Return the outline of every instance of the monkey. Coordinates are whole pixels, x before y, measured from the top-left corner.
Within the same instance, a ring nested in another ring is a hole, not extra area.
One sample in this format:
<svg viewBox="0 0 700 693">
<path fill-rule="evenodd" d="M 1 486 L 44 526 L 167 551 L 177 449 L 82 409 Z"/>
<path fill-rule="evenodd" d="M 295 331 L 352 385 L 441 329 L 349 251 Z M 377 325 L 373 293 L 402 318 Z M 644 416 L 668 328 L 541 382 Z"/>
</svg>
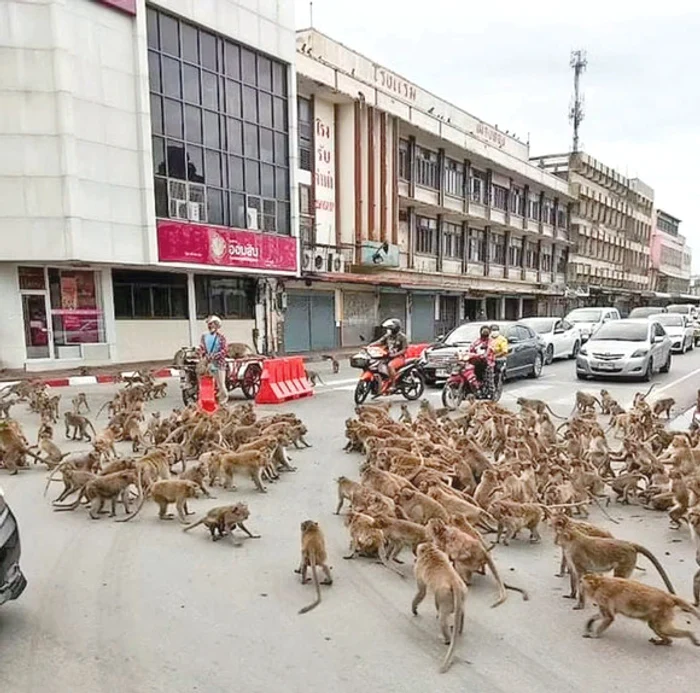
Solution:
<svg viewBox="0 0 700 693">
<path fill-rule="evenodd" d="M 572 519 L 561 511 L 555 513 L 552 517 L 550 523 L 555 532 L 568 527 L 574 527 L 588 536 L 594 536 L 606 538 L 613 538 L 613 535 L 608 531 L 586 522 Z M 562 548 L 559 574 L 556 574 L 557 577 L 563 577 L 567 570 L 565 554 Z"/>
<path fill-rule="evenodd" d="M 18 473 L 19 467 L 24 466 L 24 456 L 28 455 L 38 462 L 43 463 L 42 458 L 30 450 L 28 444 L 18 424 L 11 420 L 2 420 L 0 423 L 0 451 L 2 451 L 2 462 L 4 467 L 13 475 Z"/>
<path fill-rule="evenodd" d="M 188 480 L 178 479 L 159 479 L 152 484 L 148 492 L 142 492 L 139 504 L 133 513 L 118 521 L 125 522 L 134 518 L 141 510 L 148 495 L 159 505 L 158 517 L 162 520 L 169 520 L 174 518 L 173 514 L 167 513 L 168 505 L 175 503 L 178 516 L 181 523 L 187 524 L 187 515 L 195 514 L 189 511 L 187 505 L 187 499 L 199 497 L 199 489 L 196 483 Z"/>
<path fill-rule="evenodd" d="M 656 401 L 653 406 L 652 409 L 654 416 L 660 418 L 662 413 L 666 413 L 667 420 L 670 420 L 671 416 L 671 410 L 674 406 L 676 402 L 673 397 L 668 397 Z"/>
<path fill-rule="evenodd" d="M 616 405 L 619 407 L 618 403 L 606 389 L 601 389 L 600 394 L 600 403 L 602 414 L 606 415 L 610 415 L 614 406 Z"/>
<path fill-rule="evenodd" d="M 492 497 L 500 485 L 497 472 L 492 469 L 487 469 L 482 473 L 481 480 L 477 486 L 473 496 L 476 503 L 481 507 L 485 509 L 491 504 Z"/>
<path fill-rule="evenodd" d="M 243 358 L 250 355 L 254 355 L 255 353 L 251 347 L 246 344 L 242 343 L 228 343 L 228 357 L 232 359 L 238 359 Z"/>
<path fill-rule="evenodd" d="M 507 546 L 510 540 L 516 537 L 520 530 L 526 528 L 530 531 L 530 543 L 537 543 L 541 541 L 539 526 L 544 517 L 544 511 L 540 505 L 528 503 L 518 503 L 505 500 L 499 500 L 492 502 L 488 509 L 490 513 L 498 522 L 498 530 L 496 543 L 500 543 L 500 538 L 504 532 L 503 543 Z"/>
<path fill-rule="evenodd" d="M 338 360 L 332 355 L 328 354 L 321 355 L 322 360 L 330 361 L 332 366 L 332 370 L 333 374 L 338 374 L 340 368 L 340 364 Z"/>
<path fill-rule="evenodd" d="M 326 384 L 323 380 L 318 372 L 314 370 L 309 369 L 305 369 L 306 377 L 310 382 L 312 387 L 316 387 L 316 384 L 319 383 L 324 385 Z"/>
<path fill-rule="evenodd" d="M 87 440 L 88 442 L 92 440 L 86 429 L 89 427 L 92 431 L 94 436 L 98 436 L 92 424 L 86 417 L 68 411 L 64 413 L 65 427 L 65 434 L 67 439 L 78 440 Z M 73 428 L 73 435 L 71 439 L 70 432 Z M 80 436 L 78 439 L 78 433 Z"/>
<path fill-rule="evenodd" d="M 352 506 L 354 494 L 359 491 L 361 492 L 363 488 L 361 484 L 344 476 L 340 476 L 337 480 L 338 504 L 335 513 L 338 516 L 345 500 L 348 500 Z"/>
<path fill-rule="evenodd" d="M 688 522 L 692 538 L 694 542 L 696 550 L 696 564 L 700 566 L 700 506 L 695 506 L 688 512 Z M 700 568 L 696 572 L 693 579 L 693 584 L 694 604 L 696 607 L 700 606 Z"/>
<path fill-rule="evenodd" d="M 400 423 L 404 423 L 410 426 L 413 422 L 413 420 L 407 405 L 405 402 L 400 405 L 401 413 L 398 420 Z"/>
<path fill-rule="evenodd" d="M 17 399 L 9 399 L 7 400 L 0 400 L 0 418 L 5 419 L 10 419 L 10 411 L 11 407 L 15 405 L 19 400 Z"/>
<path fill-rule="evenodd" d="M 641 480 L 645 478 L 643 474 L 639 473 L 622 473 L 612 479 L 611 484 L 611 488 L 616 495 L 616 500 L 620 501 L 624 504 L 629 504 L 629 495 L 637 496 L 638 489 L 638 485 Z"/>
<path fill-rule="evenodd" d="M 595 404 L 598 404 L 602 411 L 602 406 L 598 399 L 594 395 L 585 393 L 582 391 L 577 391 L 575 397 L 575 403 L 570 415 L 570 416 L 576 411 L 583 413 L 588 411 L 595 412 Z"/>
<path fill-rule="evenodd" d="M 474 525 L 479 525 L 488 530 L 495 530 L 497 524 L 494 518 L 486 511 L 480 507 L 471 503 L 454 493 L 444 490 L 437 486 L 433 486 L 427 491 L 427 495 L 441 504 L 449 514 L 461 516 Z"/>
<path fill-rule="evenodd" d="M 426 524 L 429 519 L 437 517 L 446 521 L 450 518 L 446 509 L 437 501 L 425 494 L 410 488 L 403 488 L 397 496 L 397 503 L 402 509 L 407 519 L 420 524 Z"/>
<path fill-rule="evenodd" d="M 449 646 L 440 668 L 441 674 L 447 671 L 453 659 L 457 637 L 463 634 L 464 618 L 464 604 L 467 593 L 467 588 L 464 582 L 450 562 L 449 556 L 431 543 L 426 542 L 419 545 L 417 551 L 417 559 L 414 566 L 414 572 L 417 584 L 417 592 L 413 600 L 411 609 L 414 616 L 418 616 L 418 607 L 425 597 L 428 589 L 433 592 L 444 642 Z M 450 615 L 453 615 L 453 628 L 450 636 L 448 622 Z"/>
<path fill-rule="evenodd" d="M 232 505 L 218 506 L 210 509 L 204 517 L 197 521 L 182 528 L 185 532 L 203 524 L 209 529 L 211 535 L 212 541 L 217 541 L 225 536 L 230 535 L 235 527 L 237 527 L 244 531 L 250 538 L 261 538 L 260 534 L 252 534 L 245 525 L 244 523 L 249 517 L 250 513 L 246 503 L 240 502 Z"/>
<path fill-rule="evenodd" d="M 675 594 L 673 586 L 665 570 L 656 557 L 646 548 L 638 544 L 613 538 L 594 537 L 588 536 L 574 527 L 567 527 L 556 532 L 555 542 L 564 550 L 570 575 L 571 593 L 566 597 L 573 599 L 578 595 L 578 601 L 573 609 L 583 609 L 583 599 L 579 584 L 581 577 L 586 574 L 614 571 L 614 576 L 627 579 L 631 576 L 636 566 L 638 552 L 642 554 L 654 564 L 670 593 Z"/>
<path fill-rule="evenodd" d="M 688 509 L 689 503 L 689 494 L 685 478 L 679 469 L 670 469 L 669 476 L 672 481 L 671 485 L 671 489 L 674 499 L 674 506 L 668 511 L 672 529 L 679 529 Z"/>
<path fill-rule="evenodd" d="M 531 410 L 535 412 L 539 415 L 548 412 L 555 417 L 562 420 L 566 420 L 566 418 L 559 415 L 552 411 L 548 404 L 541 400 L 535 399 L 528 399 L 520 396 L 516 401 L 516 404 L 521 407 L 521 412 L 525 410 Z"/>
<path fill-rule="evenodd" d="M 342 557 L 347 560 L 353 559 L 359 555 L 373 556 L 377 555 L 384 566 L 403 578 L 405 577 L 398 569 L 391 564 L 388 558 L 386 540 L 380 521 L 367 514 L 351 511 L 346 521 L 351 537 L 349 550 L 350 554 Z"/>
<path fill-rule="evenodd" d="M 77 469 L 71 465 L 67 465 L 61 469 L 63 480 L 64 488 L 60 494 L 53 502 L 55 504 L 61 502 L 74 493 L 82 489 L 86 484 L 94 479 L 96 475 L 90 472 Z"/>
<path fill-rule="evenodd" d="M 167 393 L 167 382 L 163 382 L 154 385 L 150 391 L 151 397 L 152 399 L 161 398 L 165 398 Z"/>
<path fill-rule="evenodd" d="M 321 602 L 321 595 L 320 584 L 328 585 L 332 585 L 333 581 L 327 559 L 324 535 L 318 523 L 311 520 L 306 520 L 301 523 L 301 559 L 299 567 L 295 572 L 301 575 L 301 584 L 308 583 L 307 572 L 310 567 L 316 594 L 316 598 L 314 602 L 300 609 L 299 614 L 307 613 L 318 606 Z M 327 577 L 319 584 L 317 570 L 319 566 Z"/>
<path fill-rule="evenodd" d="M 105 475 L 127 470 L 136 470 L 137 466 L 134 460 L 125 458 L 121 458 L 117 460 L 114 460 L 106 464 L 99 472 L 100 475 Z"/>
<path fill-rule="evenodd" d="M 188 468 L 179 475 L 179 479 L 191 481 L 196 484 L 202 493 L 208 498 L 213 498 L 213 497 L 204 485 L 204 479 L 207 473 L 207 468 L 205 463 L 199 463 L 198 465 Z"/>
<path fill-rule="evenodd" d="M 97 520 L 102 511 L 105 501 L 109 500 L 111 504 L 110 517 L 116 517 L 116 502 L 120 497 L 128 516 L 129 511 L 128 500 L 128 487 L 133 484 L 141 484 L 137 474 L 132 469 L 102 476 L 96 476 L 82 487 L 76 501 L 72 505 L 55 506 L 55 510 L 72 510 L 76 509 L 84 497 L 90 502 L 89 514 L 92 519 Z"/>
<path fill-rule="evenodd" d="M 253 450 L 248 451 L 224 453 L 219 458 L 220 468 L 224 477 L 224 489 L 233 490 L 236 488 L 233 484 L 233 475 L 235 470 L 247 470 L 257 489 L 263 493 L 268 492 L 262 482 L 262 472 L 268 463 L 268 455 L 262 452 Z"/>
<path fill-rule="evenodd" d="M 403 548 L 410 547 L 415 556 L 418 545 L 424 542 L 430 541 L 430 537 L 425 526 L 411 521 L 394 518 L 384 514 L 376 518 L 375 523 L 382 530 L 387 547 L 386 559 L 390 561 L 396 561 Z"/>
<path fill-rule="evenodd" d="M 654 587 L 619 577 L 607 577 L 595 574 L 587 574 L 581 578 L 581 590 L 585 601 L 589 597 L 598 607 L 600 612 L 587 621 L 583 636 L 587 638 L 599 638 L 612 623 L 616 614 L 620 614 L 645 621 L 658 637 L 649 639 L 652 644 L 670 646 L 673 638 L 687 637 L 695 646 L 700 646 L 700 641 L 692 631 L 677 628 L 673 626 L 674 611 L 675 607 L 700 619 L 700 611 L 683 599 Z M 591 630 L 597 621 L 602 621 L 595 631 Z"/>
<path fill-rule="evenodd" d="M 90 412 L 90 408 L 87 399 L 86 393 L 82 392 L 77 394 L 72 400 L 73 413 L 77 415 L 81 415 L 81 407 L 84 405 L 86 412 Z"/>
</svg>

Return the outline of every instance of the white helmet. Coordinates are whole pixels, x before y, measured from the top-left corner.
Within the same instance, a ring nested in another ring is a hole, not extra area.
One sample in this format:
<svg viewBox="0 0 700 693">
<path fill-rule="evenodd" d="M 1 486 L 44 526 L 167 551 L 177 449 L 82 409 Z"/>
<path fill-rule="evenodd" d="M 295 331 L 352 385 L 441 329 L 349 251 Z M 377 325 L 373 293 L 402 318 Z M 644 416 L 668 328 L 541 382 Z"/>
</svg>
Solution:
<svg viewBox="0 0 700 693">
<path fill-rule="evenodd" d="M 221 320 L 218 316 L 214 315 L 213 315 L 208 318 L 206 322 L 207 326 L 208 326 L 212 324 L 216 325 L 218 327 L 216 328 L 221 327 Z"/>
</svg>

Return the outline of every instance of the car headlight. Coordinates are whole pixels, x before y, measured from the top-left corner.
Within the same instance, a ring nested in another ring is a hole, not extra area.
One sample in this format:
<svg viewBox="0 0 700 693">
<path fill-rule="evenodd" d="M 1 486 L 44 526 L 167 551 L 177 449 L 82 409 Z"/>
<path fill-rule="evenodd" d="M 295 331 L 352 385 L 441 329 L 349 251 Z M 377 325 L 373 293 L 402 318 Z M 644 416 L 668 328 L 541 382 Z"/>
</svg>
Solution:
<svg viewBox="0 0 700 693">
<path fill-rule="evenodd" d="M 644 348 L 640 348 L 635 351 L 631 354 L 631 358 L 638 358 L 646 356 L 648 353 L 648 349 Z"/>
<path fill-rule="evenodd" d="M 579 352 L 578 353 L 583 356 L 587 356 L 587 350 L 585 346 L 582 346 L 579 350 Z"/>
</svg>

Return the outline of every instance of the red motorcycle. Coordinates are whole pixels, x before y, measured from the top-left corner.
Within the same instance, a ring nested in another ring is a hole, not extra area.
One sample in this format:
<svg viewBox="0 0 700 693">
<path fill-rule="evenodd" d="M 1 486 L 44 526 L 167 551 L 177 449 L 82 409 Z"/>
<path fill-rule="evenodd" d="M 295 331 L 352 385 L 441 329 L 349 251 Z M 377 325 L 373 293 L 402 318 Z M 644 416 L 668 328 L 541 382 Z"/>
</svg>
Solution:
<svg viewBox="0 0 700 693">
<path fill-rule="evenodd" d="M 386 392 L 382 392 L 384 383 L 388 376 L 386 369 L 386 363 L 388 352 L 384 346 L 367 346 L 349 360 L 351 367 L 363 369 L 354 393 L 354 400 L 357 405 L 363 404 L 370 394 L 376 397 L 398 393 L 408 400 L 413 401 L 421 397 L 425 388 L 425 381 L 422 369 L 422 357 L 406 359 L 405 365 L 398 369 L 393 385 Z"/>
<path fill-rule="evenodd" d="M 471 354 L 464 360 L 453 364 L 451 372 L 443 388 L 442 395 L 443 406 L 452 410 L 457 409 L 468 395 L 473 395 L 478 399 L 488 399 L 492 401 L 499 401 L 502 394 L 505 360 L 497 360 L 494 370 L 494 381 L 493 396 L 489 397 L 484 392 L 484 381 L 487 365 L 485 356 L 478 354 Z M 476 369 L 478 377 L 482 386 L 477 390 L 467 378 L 467 371 L 472 368 Z"/>
</svg>

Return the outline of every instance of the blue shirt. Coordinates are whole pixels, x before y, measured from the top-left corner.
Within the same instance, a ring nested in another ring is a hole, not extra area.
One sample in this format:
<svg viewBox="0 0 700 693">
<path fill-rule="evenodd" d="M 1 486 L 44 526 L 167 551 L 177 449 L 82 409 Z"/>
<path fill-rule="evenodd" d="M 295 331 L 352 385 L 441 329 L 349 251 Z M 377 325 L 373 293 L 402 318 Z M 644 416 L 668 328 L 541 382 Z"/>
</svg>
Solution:
<svg viewBox="0 0 700 693">
<path fill-rule="evenodd" d="M 204 341 L 206 350 L 208 355 L 212 355 L 216 350 L 218 339 L 218 335 L 209 333 L 204 336 Z"/>
</svg>

